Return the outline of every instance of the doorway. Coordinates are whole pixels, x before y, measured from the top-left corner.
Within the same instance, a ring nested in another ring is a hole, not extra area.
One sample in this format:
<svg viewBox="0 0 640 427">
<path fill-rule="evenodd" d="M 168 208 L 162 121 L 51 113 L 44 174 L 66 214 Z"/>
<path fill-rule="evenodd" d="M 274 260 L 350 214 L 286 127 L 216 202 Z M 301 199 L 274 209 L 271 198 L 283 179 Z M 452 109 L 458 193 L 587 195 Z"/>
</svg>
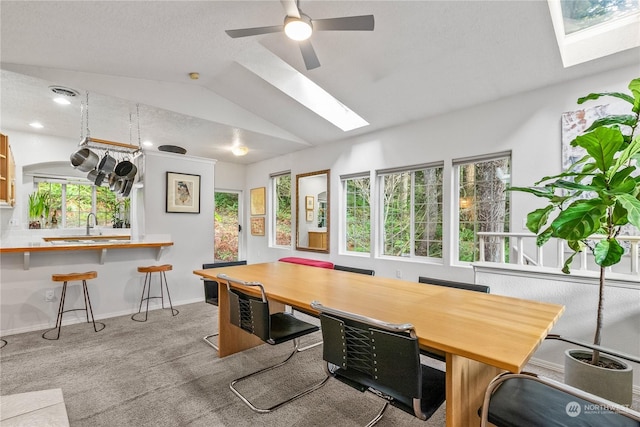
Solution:
<svg viewBox="0 0 640 427">
<path fill-rule="evenodd" d="M 236 261 L 240 259 L 241 252 L 241 240 L 240 235 L 242 231 L 241 222 L 241 193 L 236 191 L 221 191 L 217 190 L 214 194 L 215 205 L 214 214 L 214 257 L 216 261 Z"/>
</svg>

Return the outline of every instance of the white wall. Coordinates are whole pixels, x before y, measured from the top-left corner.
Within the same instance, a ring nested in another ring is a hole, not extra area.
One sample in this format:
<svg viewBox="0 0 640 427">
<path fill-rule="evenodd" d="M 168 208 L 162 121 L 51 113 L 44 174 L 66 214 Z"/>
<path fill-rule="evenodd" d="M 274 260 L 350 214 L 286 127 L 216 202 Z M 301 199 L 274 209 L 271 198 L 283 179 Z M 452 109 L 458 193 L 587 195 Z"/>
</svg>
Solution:
<svg viewBox="0 0 640 427">
<path fill-rule="evenodd" d="M 416 280 L 419 275 L 431 276 L 473 282 L 472 267 L 456 265 L 451 242 L 458 238 L 449 221 L 445 221 L 445 258 L 443 264 L 384 259 L 368 256 L 348 255 L 341 252 L 339 223 L 341 203 L 340 175 L 363 172 L 369 172 L 373 178 L 375 170 L 444 160 L 444 217 L 451 218 L 450 206 L 457 190 L 453 187 L 453 170 L 450 163 L 453 159 L 512 150 L 512 185 L 519 186 L 531 185 L 543 176 L 559 173 L 561 168 L 561 113 L 579 108 L 575 100 L 591 92 L 614 91 L 628 91 L 627 85 L 639 72 L 634 66 L 502 99 L 497 101 L 388 129 L 331 143 L 250 165 L 247 169 L 246 188 L 268 185 L 270 173 L 290 170 L 295 185 L 295 175 L 325 169 L 331 169 L 330 203 L 331 217 L 330 254 L 313 254 L 268 246 L 268 237 L 248 236 L 249 262 L 272 261 L 284 256 L 304 256 L 333 261 L 335 263 L 375 269 L 377 275 L 395 277 L 399 273 L 406 280 Z M 540 202 L 528 194 L 513 193 L 511 231 L 523 231 L 522 222 L 528 212 L 538 207 Z M 461 84 L 459 93 L 452 93 L 451 97 L 464 96 L 464 85 Z M 372 218 L 372 228 L 377 227 L 377 219 Z M 423 102 L 430 102 L 427 95 Z"/>
</svg>

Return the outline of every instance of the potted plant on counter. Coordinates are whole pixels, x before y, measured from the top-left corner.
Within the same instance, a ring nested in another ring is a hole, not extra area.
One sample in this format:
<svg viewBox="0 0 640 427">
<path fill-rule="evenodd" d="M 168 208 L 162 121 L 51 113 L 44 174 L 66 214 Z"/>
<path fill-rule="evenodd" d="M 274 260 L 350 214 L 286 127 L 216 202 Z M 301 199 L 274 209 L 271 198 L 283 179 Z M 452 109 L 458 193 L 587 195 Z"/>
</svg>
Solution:
<svg viewBox="0 0 640 427">
<path fill-rule="evenodd" d="M 44 228 L 46 225 L 50 211 L 50 196 L 49 192 L 37 191 L 28 195 L 29 222 L 29 229 L 37 229 Z"/>
<path fill-rule="evenodd" d="M 584 148 L 586 154 L 560 174 L 543 178 L 532 187 L 512 187 L 508 190 L 526 192 L 547 200 L 547 206 L 528 213 L 526 225 L 529 230 L 537 235 L 537 245 L 541 246 L 551 238 L 563 239 L 573 253 L 567 259 L 561 271 L 570 274 L 570 266 L 575 256 L 582 251 L 589 251 L 599 268 L 599 295 L 595 323 L 594 345 L 600 345 L 603 325 L 606 269 L 620 262 L 625 251 L 617 239 L 623 227 L 630 225 L 640 230 L 640 179 L 638 166 L 640 162 L 640 136 L 636 135 L 640 109 L 640 78 L 635 78 L 628 86 L 632 93 L 592 93 L 577 100 L 579 104 L 605 97 L 613 97 L 629 103 L 629 114 L 606 116 L 595 120 L 593 124 L 571 142 L 571 146 Z M 565 358 L 565 382 L 622 404 L 630 404 L 632 396 L 632 374 L 630 365 L 612 358 L 601 356 L 597 351 L 567 350 Z M 621 384 L 606 385 L 605 381 L 612 376 Z"/>
</svg>

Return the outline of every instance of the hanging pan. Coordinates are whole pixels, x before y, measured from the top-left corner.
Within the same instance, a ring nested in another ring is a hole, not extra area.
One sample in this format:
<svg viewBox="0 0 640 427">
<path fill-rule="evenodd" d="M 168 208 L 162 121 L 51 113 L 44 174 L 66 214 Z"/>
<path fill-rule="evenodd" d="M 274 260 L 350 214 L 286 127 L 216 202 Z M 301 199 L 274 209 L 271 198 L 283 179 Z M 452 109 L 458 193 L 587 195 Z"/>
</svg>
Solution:
<svg viewBox="0 0 640 427">
<path fill-rule="evenodd" d="M 94 153 L 94 152 L 87 148 L 82 148 L 73 153 L 70 157 L 70 160 L 73 167 L 83 172 L 89 172 L 97 166 L 99 159 L 98 155 Z"/>
</svg>

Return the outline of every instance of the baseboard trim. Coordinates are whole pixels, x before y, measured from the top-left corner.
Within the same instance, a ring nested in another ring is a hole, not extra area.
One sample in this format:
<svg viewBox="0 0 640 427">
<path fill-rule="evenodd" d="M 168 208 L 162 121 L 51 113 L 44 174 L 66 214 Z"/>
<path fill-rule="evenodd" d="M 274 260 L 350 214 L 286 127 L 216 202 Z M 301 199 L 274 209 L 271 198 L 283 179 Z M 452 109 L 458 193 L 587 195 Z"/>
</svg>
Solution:
<svg viewBox="0 0 640 427">
<path fill-rule="evenodd" d="M 4 337 L 24 333 L 38 331 L 51 328 L 56 325 L 50 322 L 5 330 L 0 332 L 0 336 Z M 138 309 L 134 307 L 130 310 L 123 310 L 115 312 L 104 313 L 99 315 L 95 315 L 95 320 L 100 320 L 133 314 L 138 312 Z M 71 325 L 81 323 L 86 323 L 86 318 L 82 318 L 79 316 L 75 318 L 69 317 L 65 319 L 63 317 L 62 326 Z M 172 304 L 175 307 L 183 305 L 201 302 L 204 302 L 204 297 L 178 301 Z M 161 309 L 161 303 L 152 302 L 149 307 L 149 311 Z M 167 308 L 166 303 L 164 308 Z"/>
</svg>

